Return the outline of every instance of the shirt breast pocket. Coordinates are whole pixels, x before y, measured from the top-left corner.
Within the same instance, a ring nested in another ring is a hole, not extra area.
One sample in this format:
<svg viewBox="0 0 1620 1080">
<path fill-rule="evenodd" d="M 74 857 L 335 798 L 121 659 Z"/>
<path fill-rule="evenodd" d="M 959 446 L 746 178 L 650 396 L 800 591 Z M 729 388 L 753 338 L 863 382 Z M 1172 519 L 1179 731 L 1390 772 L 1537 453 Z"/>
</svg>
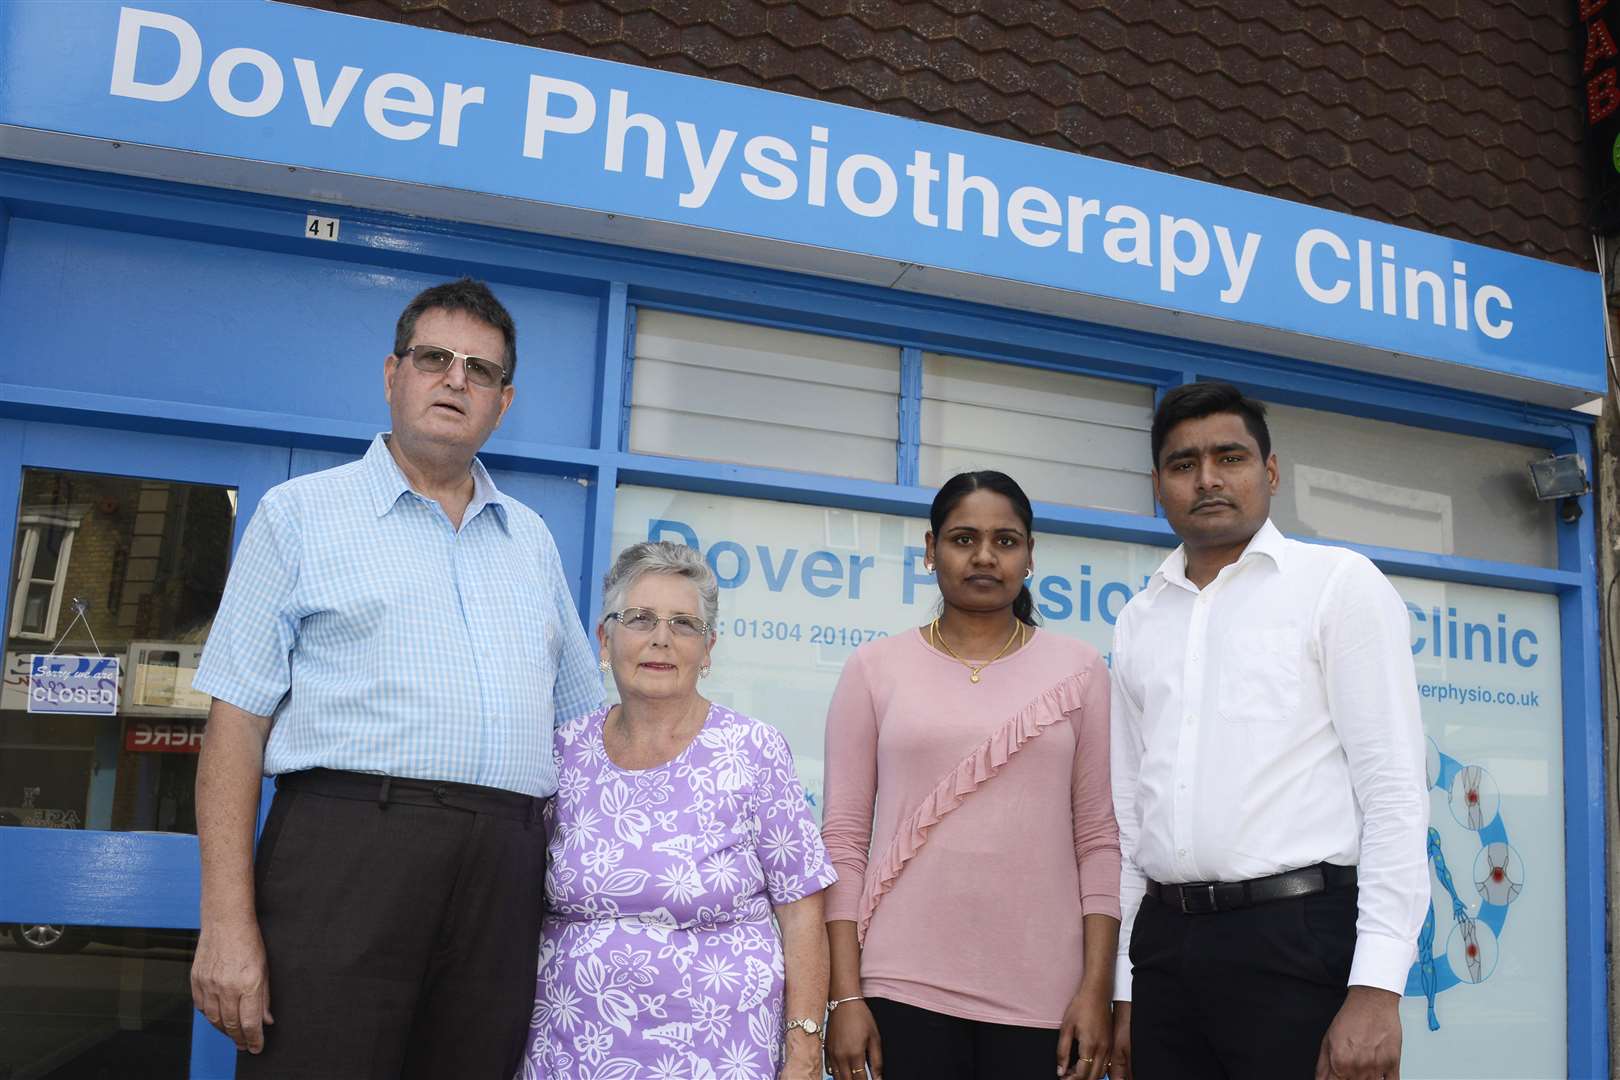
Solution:
<svg viewBox="0 0 1620 1080">
<path fill-rule="evenodd" d="M 1294 721 L 1301 703 L 1305 640 L 1298 626 L 1285 626 L 1235 634 L 1222 651 L 1219 674 L 1220 688 L 1218 699 L 1221 718 L 1229 723 L 1248 724 L 1279 724 Z"/>
<path fill-rule="evenodd" d="M 517 633 L 517 645 L 525 665 L 532 669 L 547 670 L 551 668 L 558 645 L 559 629 L 551 615 L 554 608 L 539 582 L 525 582 L 504 598 L 507 605 L 502 622 Z"/>
</svg>

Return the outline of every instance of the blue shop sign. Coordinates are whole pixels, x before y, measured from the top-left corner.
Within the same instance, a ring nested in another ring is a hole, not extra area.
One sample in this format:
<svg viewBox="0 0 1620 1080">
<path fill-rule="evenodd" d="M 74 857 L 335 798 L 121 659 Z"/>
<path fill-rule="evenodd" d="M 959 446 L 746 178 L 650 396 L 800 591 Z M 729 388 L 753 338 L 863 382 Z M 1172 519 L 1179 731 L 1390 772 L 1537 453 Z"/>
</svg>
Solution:
<svg viewBox="0 0 1620 1080">
<path fill-rule="evenodd" d="M 590 211 L 754 236 L 1015 281 L 1447 362 L 1598 393 L 1605 387 L 1601 287 L 1594 273 L 1173 175 L 867 111 L 608 62 L 271 3 L 82 2 L 67 19 L 58 3 L 20 0 L 0 6 L 0 124 L 499 195 Z"/>
</svg>

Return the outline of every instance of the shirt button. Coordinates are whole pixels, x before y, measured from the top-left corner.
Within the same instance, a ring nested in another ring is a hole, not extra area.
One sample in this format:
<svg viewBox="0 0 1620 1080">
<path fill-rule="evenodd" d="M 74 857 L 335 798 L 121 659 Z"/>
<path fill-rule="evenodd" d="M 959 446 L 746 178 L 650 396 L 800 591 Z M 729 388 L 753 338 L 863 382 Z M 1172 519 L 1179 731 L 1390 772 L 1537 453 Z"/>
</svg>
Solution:
<svg viewBox="0 0 1620 1080">
<path fill-rule="evenodd" d="M 1178 849 L 1177 855 L 1182 857 L 1186 856 L 1187 852 L 1186 848 Z"/>
<path fill-rule="evenodd" d="M 1184 723 L 1188 725 L 1196 724 L 1198 718 L 1192 714 L 1187 714 L 1184 719 Z"/>
</svg>

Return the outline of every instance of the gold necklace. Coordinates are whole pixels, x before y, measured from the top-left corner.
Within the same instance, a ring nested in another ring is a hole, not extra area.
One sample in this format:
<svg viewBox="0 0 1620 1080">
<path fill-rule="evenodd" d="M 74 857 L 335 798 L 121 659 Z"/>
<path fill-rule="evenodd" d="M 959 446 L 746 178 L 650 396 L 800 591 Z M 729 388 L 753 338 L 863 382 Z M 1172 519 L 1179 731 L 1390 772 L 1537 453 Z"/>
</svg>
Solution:
<svg viewBox="0 0 1620 1080">
<path fill-rule="evenodd" d="M 1015 640 L 1019 640 L 1022 648 L 1025 623 L 1015 619 L 1014 631 L 1000 650 L 988 660 L 976 666 L 963 658 L 953 650 L 938 631 L 939 618 L 930 623 L 929 632 L 930 642 L 969 669 L 971 683 L 976 684 L 980 682 L 980 671 L 1006 654 Z"/>
</svg>

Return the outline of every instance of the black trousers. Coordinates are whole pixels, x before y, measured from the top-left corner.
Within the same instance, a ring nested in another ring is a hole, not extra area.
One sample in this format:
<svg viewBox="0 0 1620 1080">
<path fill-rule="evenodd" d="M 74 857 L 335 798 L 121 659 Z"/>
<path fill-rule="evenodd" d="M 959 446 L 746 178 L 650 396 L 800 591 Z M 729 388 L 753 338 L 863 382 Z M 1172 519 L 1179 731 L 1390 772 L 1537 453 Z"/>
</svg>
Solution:
<svg viewBox="0 0 1620 1080">
<path fill-rule="evenodd" d="M 883 1080 L 1049 1080 L 1055 1073 L 1058 1030 L 997 1024 L 964 1019 L 881 998 L 866 999 L 878 1028 L 882 1046 Z"/>
<path fill-rule="evenodd" d="M 519 1067 L 534 999 L 546 851 L 539 799 L 467 785 L 401 780 L 314 770 L 282 777 L 259 845 L 255 868 L 258 917 L 268 956 L 270 1013 L 262 1054 L 238 1053 L 236 1075 L 244 1080 L 392 1080 L 396 1078 L 510 1080 Z"/>
<path fill-rule="evenodd" d="M 1144 898 L 1131 934 L 1130 953 L 1133 969 L 1131 1032 L 1133 1076 L 1142 1080 L 1311 1080 L 1325 1033 L 1345 998 L 1355 943 L 1357 888 L 1350 886 L 1325 893 L 1213 914 L 1184 914 L 1150 897 Z"/>
</svg>

